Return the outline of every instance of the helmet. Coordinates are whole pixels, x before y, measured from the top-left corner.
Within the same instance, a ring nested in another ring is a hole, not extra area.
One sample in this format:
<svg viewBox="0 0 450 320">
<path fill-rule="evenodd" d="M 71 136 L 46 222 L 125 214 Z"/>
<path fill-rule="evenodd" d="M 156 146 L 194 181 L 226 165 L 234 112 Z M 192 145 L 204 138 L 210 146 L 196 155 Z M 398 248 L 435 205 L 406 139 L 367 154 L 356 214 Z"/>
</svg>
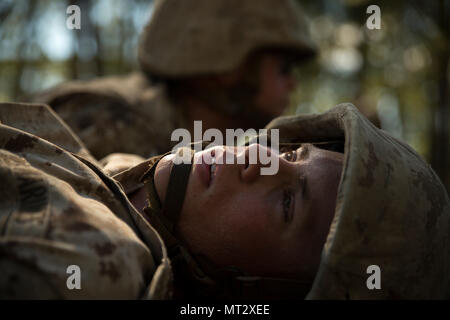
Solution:
<svg viewBox="0 0 450 320">
<path fill-rule="evenodd" d="M 307 299 L 448 299 L 450 295 L 450 277 L 447 272 L 450 267 L 450 237 L 450 201 L 444 186 L 430 166 L 409 146 L 377 128 L 351 104 L 342 104 L 321 115 L 307 115 L 296 117 L 281 117 L 272 121 L 267 127 L 271 129 L 278 128 L 280 142 L 297 142 L 328 140 L 345 140 L 345 159 L 337 195 L 335 214 L 322 254 L 320 265 Z M 379 268 L 380 288 L 370 288 L 372 265 Z"/>
<path fill-rule="evenodd" d="M 200 74 L 225 72 L 234 69 L 246 58 L 248 54 L 256 49 L 265 48 L 279 48 L 291 51 L 300 59 L 315 55 L 315 48 L 311 42 L 307 26 L 306 20 L 301 11 L 292 0 L 182 0 L 160 0 L 156 2 L 152 18 L 146 26 L 141 36 L 138 54 L 141 67 L 147 74 L 164 78 L 182 77 Z"/>
</svg>

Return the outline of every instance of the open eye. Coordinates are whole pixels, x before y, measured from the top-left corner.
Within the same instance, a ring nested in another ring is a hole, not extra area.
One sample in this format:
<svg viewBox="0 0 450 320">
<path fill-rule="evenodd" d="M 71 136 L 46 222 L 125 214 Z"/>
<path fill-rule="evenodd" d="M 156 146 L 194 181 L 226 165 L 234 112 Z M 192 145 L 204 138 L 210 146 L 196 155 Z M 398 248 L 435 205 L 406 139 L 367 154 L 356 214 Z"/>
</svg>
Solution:
<svg viewBox="0 0 450 320">
<path fill-rule="evenodd" d="M 290 151 L 283 153 L 283 157 L 288 161 L 292 162 L 296 161 L 297 157 L 297 153 L 296 150 L 291 150 L 293 151 Z"/>
</svg>

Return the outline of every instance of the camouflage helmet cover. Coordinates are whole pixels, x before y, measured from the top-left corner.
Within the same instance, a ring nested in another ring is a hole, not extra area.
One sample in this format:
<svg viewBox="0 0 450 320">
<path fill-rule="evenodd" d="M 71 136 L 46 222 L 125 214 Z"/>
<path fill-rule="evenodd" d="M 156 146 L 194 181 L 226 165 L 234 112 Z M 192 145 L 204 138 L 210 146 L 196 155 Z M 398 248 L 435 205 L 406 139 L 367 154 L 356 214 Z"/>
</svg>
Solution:
<svg viewBox="0 0 450 320">
<path fill-rule="evenodd" d="M 319 269 L 307 298 L 312 299 L 448 299 L 450 295 L 450 278 L 447 271 L 450 266 L 450 203 L 446 190 L 433 170 L 412 148 L 374 126 L 351 104 L 342 104 L 321 115 L 276 118 L 268 127 L 280 129 L 280 142 L 308 142 L 345 139 L 345 152 L 344 165 L 338 192 L 334 218 L 323 250 Z M 371 274 L 367 268 L 373 264 L 380 268 L 381 288 L 377 290 L 370 290 L 366 283 Z"/>
<path fill-rule="evenodd" d="M 163 77 L 179 77 L 209 73 L 218 73 L 231 70 L 238 66 L 247 56 L 252 51 L 261 48 L 283 48 L 293 52 L 300 58 L 310 57 L 316 53 L 310 38 L 306 19 L 298 6 L 291 0 L 248 0 L 244 1 L 236 0 L 160 0 L 156 2 L 152 18 L 146 26 L 141 36 L 138 55 L 141 67 L 146 73 Z"/>
</svg>

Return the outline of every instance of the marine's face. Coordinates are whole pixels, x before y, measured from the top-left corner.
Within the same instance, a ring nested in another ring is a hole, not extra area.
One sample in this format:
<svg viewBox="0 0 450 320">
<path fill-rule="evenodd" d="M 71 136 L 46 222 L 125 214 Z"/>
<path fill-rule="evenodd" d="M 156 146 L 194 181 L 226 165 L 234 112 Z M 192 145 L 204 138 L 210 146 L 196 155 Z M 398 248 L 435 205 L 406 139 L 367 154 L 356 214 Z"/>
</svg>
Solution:
<svg viewBox="0 0 450 320">
<path fill-rule="evenodd" d="M 276 54 L 268 53 L 262 55 L 259 73 L 259 90 L 254 99 L 254 104 L 259 112 L 271 118 L 281 115 L 289 103 L 289 95 L 295 87 L 296 83 L 291 71 L 291 65 L 287 59 L 283 54 Z"/>
<path fill-rule="evenodd" d="M 315 273 L 320 261 L 320 256 L 334 213 L 337 192 L 343 161 L 343 154 L 320 149 L 308 144 L 290 152 L 279 154 L 279 172 L 275 175 L 260 175 L 260 164 L 216 164 L 215 173 L 211 173 L 211 166 L 205 163 L 198 165 L 198 159 L 205 156 L 206 151 L 196 153 L 178 226 L 181 235 L 194 253 L 204 255 L 220 266 L 234 266 L 252 275 L 304 278 L 311 280 Z M 160 199 L 164 199 L 172 164 L 169 155 L 158 163 L 155 174 L 155 183 Z M 226 147 L 225 152 L 237 153 L 234 148 Z M 248 148 L 259 148 L 257 144 Z"/>
</svg>

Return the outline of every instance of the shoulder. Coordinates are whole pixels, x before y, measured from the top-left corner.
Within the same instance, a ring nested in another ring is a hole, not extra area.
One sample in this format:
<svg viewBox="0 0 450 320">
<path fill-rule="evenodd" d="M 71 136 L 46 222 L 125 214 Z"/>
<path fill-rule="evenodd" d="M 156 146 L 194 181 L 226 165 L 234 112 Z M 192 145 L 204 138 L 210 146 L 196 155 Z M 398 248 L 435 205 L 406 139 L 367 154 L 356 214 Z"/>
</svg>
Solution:
<svg viewBox="0 0 450 320">
<path fill-rule="evenodd" d="M 4 276 L 0 281 L 0 292 L 10 298 L 122 298 L 127 299 L 150 297 L 157 281 L 160 287 L 167 287 L 169 267 L 166 262 L 164 245 L 158 235 L 132 207 L 119 185 L 105 175 L 92 163 L 41 137 L 37 128 L 28 130 L 14 127 L 12 119 L 2 116 L 0 112 L 0 180 L 9 185 L 0 197 L 2 208 L 0 212 L 0 228 L 5 231 L 0 236 L 1 268 Z M 78 266 L 81 273 L 81 290 L 73 290 L 68 287 L 70 266 Z M 154 276 L 157 268 L 162 270 Z M 4 106 L 0 104 L 1 112 Z"/>
</svg>

